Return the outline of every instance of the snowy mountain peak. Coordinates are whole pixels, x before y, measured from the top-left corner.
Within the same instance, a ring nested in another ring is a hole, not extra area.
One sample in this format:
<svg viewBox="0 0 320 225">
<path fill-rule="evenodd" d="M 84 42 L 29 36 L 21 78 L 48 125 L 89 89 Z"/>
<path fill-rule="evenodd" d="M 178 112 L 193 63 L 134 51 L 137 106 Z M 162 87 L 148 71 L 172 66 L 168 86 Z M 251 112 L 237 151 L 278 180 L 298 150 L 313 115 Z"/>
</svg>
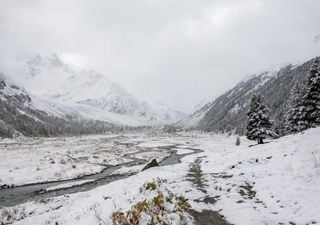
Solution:
<svg viewBox="0 0 320 225">
<path fill-rule="evenodd" d="M 75 111 L 81 111 L 85 110 L 85 115 L 95 114 L 104 115 L 100 117 L 94 116 L 95 121 L 100 119 L 106 121 L 106 115 L 112 113 L 130 117 L 134 120 L 145 121 L 144 124 L 148 125 L 158 123 L 164 123 L 168 124 L 179 120 L 184 114 L 169 107 L 163 102 L 158 102 L 143 95 L 138 98 L 119 85 L 111 81 L 106 76 L 91 69 L 76 69 L 66 63 L 56 54 L 45 56 L 38 54 L 20 54 L 13 63 L 4 63 L 7 67 L 1 65 L 1 70 L 17 84 L 23 87 L 31 94 L 46 101 L 52 102 L 70 107 L 75 107 Z M 88 114 L 88 110 L 92 112 Z"/>
<path fill-rule="evenodd" d="M 147 114 L 148 106 L 144 103 L 138 100 L 124 89 L 118 85 L 112 82 L 106 77 L 92 70 L 82 70 L 78 72 L 75 72 L 63 82 L 63 84 L 45 95 L 49 98 L 53 100 L 62 102 L 66 101 L 74 103 L 78 103 L 93 106 L 107 111 L 116 113 L 129 115 L 130 114 Z"/>
<path fill-rule="evenodd" d="M 18 65 L 13 66 L 13 72 L 19 73 L 19 74 L 24 76 L 25 79 L 30 79 L 30 77 L 34 77 L 39 76 L 43 73 L 47 73 L 49 71 L 53 71 L 57 69 L 61 70 L 68 70 L 68 66 L 64 64 L 57 54 L 53 54 L 46 56 L 42 56 L 37 53 L 33 53 L 35 54 L 20 54 L 20 55 L 16 57 L 16 61 L 14 63 Z"/>
</svg>

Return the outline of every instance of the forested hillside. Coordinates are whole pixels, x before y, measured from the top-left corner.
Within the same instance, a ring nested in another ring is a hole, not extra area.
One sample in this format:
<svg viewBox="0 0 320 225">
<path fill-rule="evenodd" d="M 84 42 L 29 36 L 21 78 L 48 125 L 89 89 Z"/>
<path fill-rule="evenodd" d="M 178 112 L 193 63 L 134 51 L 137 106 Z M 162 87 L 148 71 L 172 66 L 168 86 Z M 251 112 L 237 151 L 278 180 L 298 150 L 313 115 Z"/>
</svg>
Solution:
<svg viewBox="0 0 320 225">
<path fill-rule="evenodd" d="M 298 66 L 288 65 L 276 71 L 270 71 L 261 73 L 253 76 L 246 80 L 241 82 L 231 89 L 192 115 L 191 115 L 185 120 L 178 123 L 178 125 L 188 129 L 199 129 L 204 131 L 225 132 L 233 132 L 237 134 L 244 134 L 246 129 L 246 115 L 252 94 L 260 94 L 269 107 L 271 119 L 273 120 L 275 125 L 274 127 L 277 133 L 284 134 L 285 114 L 292 107 L 291 103 L 292 99 L 290 95 L 297 87 L 301 88 L 305 85 L 311 65 L 314 60 L 314 58 Z M 197 118 L 200 114 L 202 118 Z"/>
</svg>

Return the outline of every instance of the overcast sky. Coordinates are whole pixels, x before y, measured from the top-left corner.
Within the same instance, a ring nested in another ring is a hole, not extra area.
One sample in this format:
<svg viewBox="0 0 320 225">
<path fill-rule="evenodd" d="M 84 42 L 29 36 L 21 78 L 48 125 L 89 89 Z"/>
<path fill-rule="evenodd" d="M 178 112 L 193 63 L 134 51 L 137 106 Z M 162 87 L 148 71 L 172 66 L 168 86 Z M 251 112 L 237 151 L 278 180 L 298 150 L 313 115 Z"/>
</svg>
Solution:
<svg viewBox="0 0 320 225">
<path fill-rule="evenodd" d="M 220 94 L 248 75 L 267 69 L 272 66 L 292 62 L 299 62 L 320 54 L 320 41 L 316 36 L 320 34 L 320 0 L 146 0 L 7 0 L 0 0 L 0 43 L 1 57 L 9 57 L 12 52 L 29 51 L 44 54 L 56 53 L 68 62 L 84 67 L 92 67 L 105 74 L 113 80 L 127 87 L 133 84 L 142 90 L 149 97 L 161 98 L 182 110 L 189 111 L 202 99 Z"/>
</svg>

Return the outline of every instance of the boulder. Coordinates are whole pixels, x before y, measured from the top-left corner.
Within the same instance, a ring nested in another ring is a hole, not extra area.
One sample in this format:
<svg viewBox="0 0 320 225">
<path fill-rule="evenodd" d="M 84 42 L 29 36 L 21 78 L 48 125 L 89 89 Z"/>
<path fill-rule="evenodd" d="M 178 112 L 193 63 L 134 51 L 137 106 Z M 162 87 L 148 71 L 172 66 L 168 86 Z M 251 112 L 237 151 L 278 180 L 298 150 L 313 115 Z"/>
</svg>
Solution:
<svg viewBox="0 0 320 225">
<path fill-rule="evenodd" d="M 154 167 L 160 166 L 156 159 L 153 159 L 145 165 L 142 170 L 143 171 L 148 169 Z"/>
</svg>

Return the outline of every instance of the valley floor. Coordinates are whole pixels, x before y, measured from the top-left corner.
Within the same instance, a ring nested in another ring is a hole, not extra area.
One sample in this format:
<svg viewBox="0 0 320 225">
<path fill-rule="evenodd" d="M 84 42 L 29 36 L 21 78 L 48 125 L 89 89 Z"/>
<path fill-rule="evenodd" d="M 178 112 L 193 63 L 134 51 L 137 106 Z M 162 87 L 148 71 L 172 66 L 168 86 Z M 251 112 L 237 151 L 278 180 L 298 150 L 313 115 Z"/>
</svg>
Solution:
<svg viewBox="0 0 320 225">
<path fill-rule="evenodd" d="M 88 191 L 46 199 L 35 198 L 26 203 L 12 207 L 2 207 L 0 214 L 1 223 L 26 224 L 73 224 L 82 225 L 112 224 L 112 213 L 119 210 L 129 210 L 133 204 L 146 198 L 146 194 L 140 190 L 145 183 L 158 178 L 166 179 L 165 188 L 177 195 L 187 197 L 192 208 L 189 213 L 196 218 L 198 224 L 239 224 L 243 225 L 274 224 L 320 224 L 320 128 L 307 130 L 304 134 L 287 136 L 258 146 L 242 137 L 240 146 L 235 145 L 236 137 L 231 136 L 183 133 L 174 135 L 158 134 L 135 134 L 88 136 L 82 138 L 82 145 L 78 138 L 29 140 L 20 142 L 6 141 L 1 142 L 0 183 L 5 184 L 13 184 L 17 185 L 69 178 L 100 171 L 107 164 L 119 164 L 131 159 L 126 155 L 133 154 L 137 158 L 150 159 L 154 157 L 160 159 L 169 155 L 168 146 L 174 147 L 178 154 L 189 153 L 191 148 L 201 149 L 203 152 L 186 156 L 177 164 L 151 168 L 128 177 L 100 186 Z M 141 167 L 135 166 L 130 168 L 121 168 L 116 172 L 123 173 L 131 170 L 138 171 Z"/>
<path fill-rule="evenodd" d="M 19 140 L 14 140 L 6 139 L 0 143 L 1 160 L 0 165 L 0 185 L 19 186 L 28 184 L 52 181 L 72 179 L 100 172 L 108 166 L 114 166 L 132 161 L 132 159 L 124 156 L 131 154 L 137 158 L 149 160 L 153 157 L 161 158 L 165 157 L 169 154 L 165 149 L 160 151 L 155 152 L 148 148 L 139 145 L 141 137 L 133 134 L 124 136 L 120 134 L 104 135 L 81 136 L 57 138 L 27 138 Z"/>
</svg>

